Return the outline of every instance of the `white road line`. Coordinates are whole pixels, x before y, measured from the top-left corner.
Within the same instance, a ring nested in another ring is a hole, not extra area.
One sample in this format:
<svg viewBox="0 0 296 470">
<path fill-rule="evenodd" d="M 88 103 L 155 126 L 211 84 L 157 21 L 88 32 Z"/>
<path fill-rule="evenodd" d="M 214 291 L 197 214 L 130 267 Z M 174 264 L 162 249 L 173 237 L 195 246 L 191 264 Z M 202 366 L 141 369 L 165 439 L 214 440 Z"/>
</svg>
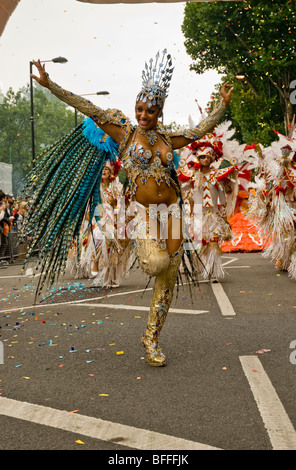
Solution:
<svg viewBox="0 0 296 470">
<path fill-rule="evenodd" d="M 81 307 L 91 307 L 115 309 L 133 310 L 142 311 L 149 311 L 150 307 L 146 306 L 142 306 L 114 304 L 90 303 L 80 303 L 71 301 L 73 302 L 68 302 L 44 305 L 40 304 L 33 306 L 21 307 L 2 310 L 1 309 L 0 313 L 6 313 L 15 311 L 28 310 L 39 308 L 43 309 L 46 308 L 59 306 L 60 307 L 64 305 L 69 305 Z M 170 313 L 192 314 L 196 315 L 210 312 L 207 310 L 200 310 L 182 309 L 178 309 L 170 308 Z M 89 300 L 94 300 L 93 298 Z"/>
<path fill-rule="evenodd" d="M 223 257 L 221 258 L 225 258 L 229 260 L 227 261 L 222 263 L 223 267 L 238 260 L 238 258 L 234 257 L 221 256 Z"/>
<path fill-rule="evenodd" d="M 250 266 L 244 266 L 240 265 L 238 266 L 226 266 L 226 267 L 224 266 L 226 270 L 229 269 L 235 269 L 246 268 L 250 268 Z"/>
<path fill-rule="evenodd" d="M 63 302 L 59 302 L 48 304 L 45 303 L 27 306 L 15 307 L 8 308 L 6 309 L 0 310 L 0 313 L 3 313 L 17 311 L 30 309 L 45 308 L 58 306 L 69 305 L 79 304 L 80 305 L 90 300 L 92 301 L 101 300 L 107 298 L 118 296 L 126 295 L 148 291 L 153 289 L 153 287 L 148 287 L 150 288 L 146 288 L 128 291 L 112 293 L 102 296 L 96 297 L 89 299 L 83 299 L 74 301 L 72 300 Z M 204 280 L 198 282 L 200 283 L 203 282 L 207 283 L 210 281 L 202 281 Z"/>
<path fill-rule="evenodd" d="M 235 316 L 236 314 L 222 286 L 218 281 L 211 283 L 211 286 L 214 294 L 223 316 Z"/>
<path fill-rule="evenodd" d="M 9 276 L 0 276 L 0 279 L 5 279 L 14 278 L 21 279 L 21 276 L 19 275 L 13 275 Z"/>
<path fill-rule="evenodd" d="M 16 278 L 20 279 L 28 277 L 37 277 L 41 275 L 39 274 L 35 274 L 34 276 L 33 270 L 32 268 L 28 268 L 25 274 L 12 275 L 4 276 L 0 276 L 0 279 Z"/>
<path fill-rule="evenodd" d="M 149 311 L 151 307 L 147 306 L 123 305 L 124 304 L 113 304 L 91 303 L 85 303 L 84 306 L 95 307 L 101 307 L 113 309 L 135 310 L 140 311 Z M 198 310 L 182 309 L 170 308 L 169 313 L 193 314 L 197 314 L 208 313 L 210 312 L 207 310 Z M 77 306 L 81 307 L 81 304 Z"/>
<path fill-rule="evenodd" d="M 86 436 L 104 441 L 119 443 L 124 446 L 136 449 L 145 450 L 222 450 L 211 446 L 188 440 L 151 431 L 111 422 L 87 416 L 42 406 L 14 400 L 8 398 L 0 397 L 0 414 L 14 418 L 31 422 L 36 424 L 48 426 Z"/>
<path fill-rule="evenodd" d="M 27 306 L 9 308 L 7 309 L 1 310 L 0 313 L 10 312 L 30 309 L 43 308 L 44 308 L 67 305 L 82 304 L 88 301 L 89 300 L 99 300 L 111 297 L 120 295 L 124 295 L 136 293 L 144 291 L 145 289 L 139 289 L 141 290 L 136 290 L 124 292 L 120 292 L 112 294 L 108 294 L 103 296 L 96 297 L 89 299 L 84 299 L 73 301 L 73 300 L 62 302 L 58 302 L 49 304 L 45 304 L 45 303 Z M 146 290 L 152 290 L 152 288 L 147 288 Z"/>
<path fill-rule="evenodd" d="M 248 381 L 269 436 L 273 450 L 296 450 L 296 432 L 276 392 L 259 359 L 255 356 L 243 356 L 239 358 Z"/>
<path fill-rule="evenodd" d="M 222 263 L 223 267 L 227 269 L 235 269 L 246 268 L 250 268 L 250 266 L 244 266 L 240 265 L 236 266 L 228 266 L 229 264 L 234 262 L 238 260 L 239 258 L 234 257 L 222 256 L 222 258 L 225 258 L 229 260 L 227 261 Z"/>
</svg>

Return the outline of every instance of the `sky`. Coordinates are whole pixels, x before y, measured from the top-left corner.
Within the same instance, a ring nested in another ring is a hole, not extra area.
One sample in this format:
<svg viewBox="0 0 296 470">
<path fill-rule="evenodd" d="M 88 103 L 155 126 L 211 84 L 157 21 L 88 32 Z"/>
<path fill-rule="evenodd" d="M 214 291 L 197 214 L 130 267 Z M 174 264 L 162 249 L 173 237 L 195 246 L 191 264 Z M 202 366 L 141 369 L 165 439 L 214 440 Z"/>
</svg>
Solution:
<svg viewBox="0 0 296 470">
<path fill-rule="evenodd" d="M 209 101 L 215 85 L 220 82 L 220 77 L 216 71 L 210 71 L 200 76 L 189 70 L 191 58 L 186 54 L 181 26 L 183 22 L 185 3 L 116 4 L 111 5 L 82 3 L 75 0 L 22 0 L 9 20 L 0 39 L 0 89 L 4 95 L 11 86 L 15 92 L 29 83 L 29 62 L 33 59 L 48 60 L 60 56 L 66 57 L 69 61 L 65 64 L 46 63 L 46 69 L 52 80 L 66 89 L 78 94 L 87 94 L 99 91 L 109 91 L 109 96 L 89 96 L 88 98 L 103 109 L 110 108 L 120 109 L 129 118 L 134 119 L 135 98 L 141 87 L 141 76 L 144 63 L 166 48 L 172 56 L 175 68 L 164 110 L 164 124 L 175 121 L 178 125 L 188 125 L 189 114 L 196 123 L 202 118 L 195 100 L 204 109 Z"/>
</svg>

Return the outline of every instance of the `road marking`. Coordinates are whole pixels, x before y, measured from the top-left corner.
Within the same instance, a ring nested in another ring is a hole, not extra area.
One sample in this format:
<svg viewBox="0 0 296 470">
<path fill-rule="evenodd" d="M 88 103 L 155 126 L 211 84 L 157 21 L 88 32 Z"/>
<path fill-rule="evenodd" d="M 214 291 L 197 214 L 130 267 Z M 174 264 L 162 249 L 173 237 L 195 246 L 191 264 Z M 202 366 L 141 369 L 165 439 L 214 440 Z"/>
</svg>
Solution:
<svg viewBox="0 0 296 470">
<path fill-rule="evenodd" d="M 111 293 L 106 295 L 95 297 L 89 299 L 73 300 L 62 302 L 51 303 L 49 304 L 43 303 L 32 305 L 27 306 L 15 307 L 0 310 L 0 313 L 3 313 L 17 311 L 30 309 L 45 308 L 58 306 L 69 305 L 82 304 L 89 301 L 89 300 L 94 301 L 100 300 L 112 297 L 126 295 L 148 291 L 153 289 L 153 287 L 140 289 L 122 292 Z M 199 283 L 202 282 L 208 283 L 210 281 L 199 281 Z"/>
<path fill-rule="evenodd" d="M 223 254 L 221 258 L 225 258 L 229 260 L 227 261 L 222 263 L 223 267 L 238 260 L 239 259 L 235 257 L 231 257 L 223 256 Z"/>
<path fill-rule="evenodd" d="M 59 306 L 60 307 L 64 305 L 69 305 L 83 307 L 95 307 L 102 308 L 130 310 L 143 311 L 149 311 L 150 307 L 146 306 L 142 306 L 113 304 L 91 303 L 80 303 L 71 301 L 73 302 L 67 302 L 54 304 L 40 305 L 14 308 L 3 310 L 0 311 L 0 313 L 4 313 L 23 310 L 29 310 L 39 308 L 46 308 Z M 200 310 L 182 309 L 170 308 L 169 313 L 191 314 L 196 315 L 210 312 L 207 310 Z M 93 298 L 89 300 L 94 300 Z"/>
<path fill-rule="evenodd" d="M 28 306 L 14 307 L 1 310 L 0 309 L 0 313 L 14 312 L 22 310 L 36 309 L 40 308 L 59 307 L 65 305 L 77 305 L 86 304 L 90 300 L 95 301 L 117 296 L 128 295 L 148 291 L 153 289 L 153 287 L 148 287 L 146 288 L 133 290 L 129 291 L 112 293 L 105 295 L 96 297 L 89 299 L 73 300 L 62 302 L 58 302 L 49 304 L 44 303 L 33 305 Z M 229 300 L 220 284 L 217 282 L 211 284 L 213 290 L 223 315 L 235 315 L 235 314 Z M 190 310 L 185 311 L 180 309 L 174 309 L 177 311 L 175 313 L 195 314 L 204 313 L 208 313 L 208 311 Z M 202 280 L 198 283 L 209 283 L 209 280 Z M 172 308 L 169 310 L 173 312 Z M 132 309 L 131 307 L 128 308 Z"/>
<path fill-rule="evenodd" d="M 28 277 L 37 277 L 41 275 L 39 274 L 34 274 L 32 268 L 28 268 L 25 274 L 12 275 L 4 276 L 0 276 L 0 279 L 16 278 L 20 279 Z"/>
<path fill-rule="evenodd" d="M 36 424 L 48 426 L 86 436 L 104 441 L 111 442 L 135 449 L 146 450 L 220 450 L 221 449 L 200 443 L 143 429 L 111 422 L 92 417 L 55 409 L 25 402 L 18 401 L 0 396 L 0 414 L 14 418 L 31 422 Z"/>
<path fill-rule="evenodd" d="M 296 432 L 276 392 L 259 359 L 255 356 L 241 356 L 239 358 L 248 381 L 269 436 L 273 450 L 296 450 Z"/>
<path fill-rule="evenodd" d="M 10 312 L 23 310 L 28 309 L 45 308 L 66 305 L 72 305 L 77 304 L 81 305 L 89 300 L 99 300 L 111 297 L 120 295 L 124 295 L 136 293 L 144 291 L 145 289 L 139 289 L 141 290 L 136 290 L 124 292 L 119 292 L 112 294 L 108 294 L 103 296 L 95 297 L 90 299 L 72 300 L 63 302 L 59 302 L 48 304 L 43 303 L 27 306 L 17 307 L 1 310 L 0 313 Z M 146 290 L 152 290 L 152 288 L 147 288 Z"/>
<path fill-rule="evenodd" d="M 245 265 L 247 266 L 238 265 L 240 266 L 226 266 L 225 270 L 226 269 L 235 269 L 246 268 L 250 268 L 250 266 Z"/>
<path fill-rule="evenodd" d="M 94 307 L 101 307 L 113 309 L 135 310 L 140 311 L 149 311 L 151 307 L 147 306 L 123 305 L 124 304 L 113 304 L 91 303 L 87 303 L 83 305 L 85 306 Z M 209 313 L 209 311 L 207 310 L 198 310 L 182 309 L 170 308 L 168 313 L 194 314 L 193 315 L 205 313 Z M 81 307 L 81 304 L 78 306 Z"/>
<path fill-rule="evenodd" d="M 227 261 L 222 263 L 223 267 L 226 267 L 226 269 L 233 269 L 246 268 L 250 268 L 250 266 L 241 266 L 243 265 L 235 266 L 228 266 L 229 264 L 234 262 L 238 260 L 238 258 L 232 257 L 222 256 L 222 258 L 225 258 L 229 260 Z"/>
<path fill-rule="evenodd" d="M 211 282 L 211 286 L 214 294 L 223 316 L 235 316 L 236 314 L 221 284 L 217 281 L 212 283 Z"/>
<path fill-rule="evenodd" d="M 20 275 L 16 276 L 17 275 L 12 275 L 10 276 L 0 276 L 0 279 L 16 278 L 20 279 L 22 277 Z"/>
</svg>

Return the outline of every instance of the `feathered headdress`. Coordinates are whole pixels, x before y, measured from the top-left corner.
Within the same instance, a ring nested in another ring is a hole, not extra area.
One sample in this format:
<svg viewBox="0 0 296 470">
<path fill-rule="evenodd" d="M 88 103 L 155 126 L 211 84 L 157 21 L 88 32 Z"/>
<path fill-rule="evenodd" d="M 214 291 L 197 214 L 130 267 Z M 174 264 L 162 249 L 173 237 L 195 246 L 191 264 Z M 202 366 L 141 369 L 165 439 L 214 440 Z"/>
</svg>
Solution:
<svg viewBox="0 0 296 470">
<path fill-rule="evenodd" d="M 235 132 L 235 129 L 229 129 L 231 125 L 231 121 L 226 121 L 217 126 L 212 134 L 208 134 L 198 141 L 192 143 L 186 147 L 181 152 L 181 156 L 179 164 L 179 181 L 189 181 L 200 168 L 199 157 L 201 155 L 211 155 L 213 158 L 213 165 L 219 166 L 222 160 L 227 160 L 232 165 L 241 165 L 244 160 L 244 146 L 240 145 L 238 141 L 232 138 Z"/>
<path fill-rule="evenodd" d="M 211 155 L 215 161 L 222 157 L 223 153 L 222 149 L 223 143 L 217 140 L 215 134 L 208 134 L 198 141 L 195 141 L 187 147 L 198 157 L 202 155 Z"/>
<path fill-rule="evenodd" d="M 233 137 L 235 133 L 235 128 L 230 128 L 232 124 L 231 121 L 224 121 L 216 127 L 213 133 L 222 149 L 222 158 L 227 161 L 232 165 L 238 165 L 242 164 L 245 159 L 244 152 L 244 145 L 239 144 L 239 142 L 235 139 Z"/>
<path fill-rule="evenodd" d="M 269 149 L 271 153 L 273 158 L 281 165 L 285 167 L 292 163 L 294 163 L 296 159 L 296 141 L 294 132 L 291 134 L 292 138 L 283 135 L 276 131 L 275 131 L 278 137 L 278 140 L 272 143 Z"/>
<path fill-rule="evenodd" d="M 262 152 L 263 160 L 265 171 L 265 177 L 267 181 L 273 183 L 281 177 L 283 169 L 288 168 L 294 167 L 296 160 L 296 140 L 294 132 L 291 135 L 292 138 L 285 136 L 274 130 L 278 138 L 273 142 L 268 147 L 262 148 Z"/>
<path fill-rule="evenodd" d="M 110 176 L 113 181 L 118 175 L 122 165 L 122 163 L 117 157 L 116 161 L 106 160 L 104 167 L 107 167 L 110 171 L 111 175 Z"/>
<path fill-rule="evenodd" d="M 149 61 L 149 65 L 145 61 L 145 67 L 142 72 L 142 88 L 137 97 L 137 101 L 148 102 L 148 108 L 157 105 L 162 108 L 165 100 L 168 95 L 168 91 L 174 68 L 172 65 L 171 55 L 167 53 L 166 48 L 162 53 L 162 57 L 161 60 L 159 51 L 155 56 L 154 63 L 152 57 Z"/>
</svg>

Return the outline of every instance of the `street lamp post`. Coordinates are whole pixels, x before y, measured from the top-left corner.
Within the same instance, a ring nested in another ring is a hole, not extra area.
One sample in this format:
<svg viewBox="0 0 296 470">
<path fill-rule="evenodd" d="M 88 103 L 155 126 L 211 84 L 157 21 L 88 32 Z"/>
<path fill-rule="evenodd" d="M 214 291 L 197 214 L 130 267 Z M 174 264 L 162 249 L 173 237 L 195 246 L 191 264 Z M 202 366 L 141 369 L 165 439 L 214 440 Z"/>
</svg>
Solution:
<svg viewBox="0 0 296 470">
<path fill-rule="evenodd" d="M 34 126 L 34 109 L 33 88 L 33 80 L 31 74 L 32 76 L 33 68 L 33 63 L 34 62 L 30 61 L 30 94 L 31 114 L 30 118 L 31 124 L 31 128 L 32 150 L 32 164 L 33 170 L 35 167 L 35 145 Z M 43 62 L 65 63 L 69 61 L 66 58 L 62 57 L 53 58 L 55 59 L 40 61 Z"/>
<path fill-rule="evenodd" d="M 241 73 L 236 73 L 235 76 L 237 79 L 242 80 L 245 78 L 245 74 L 243 72 Z"/>
<path fill-rule="evenodd" d="M 109 95 L 109 92 L 107 91 L 100 91 L 95 93 L 91 93 L 80 95 L 81 96 L 98 95 Z M 75 120 L 75 127 L 77 127 L 77 112 L 76 108 L 74 108 Z"/>
</svg>

